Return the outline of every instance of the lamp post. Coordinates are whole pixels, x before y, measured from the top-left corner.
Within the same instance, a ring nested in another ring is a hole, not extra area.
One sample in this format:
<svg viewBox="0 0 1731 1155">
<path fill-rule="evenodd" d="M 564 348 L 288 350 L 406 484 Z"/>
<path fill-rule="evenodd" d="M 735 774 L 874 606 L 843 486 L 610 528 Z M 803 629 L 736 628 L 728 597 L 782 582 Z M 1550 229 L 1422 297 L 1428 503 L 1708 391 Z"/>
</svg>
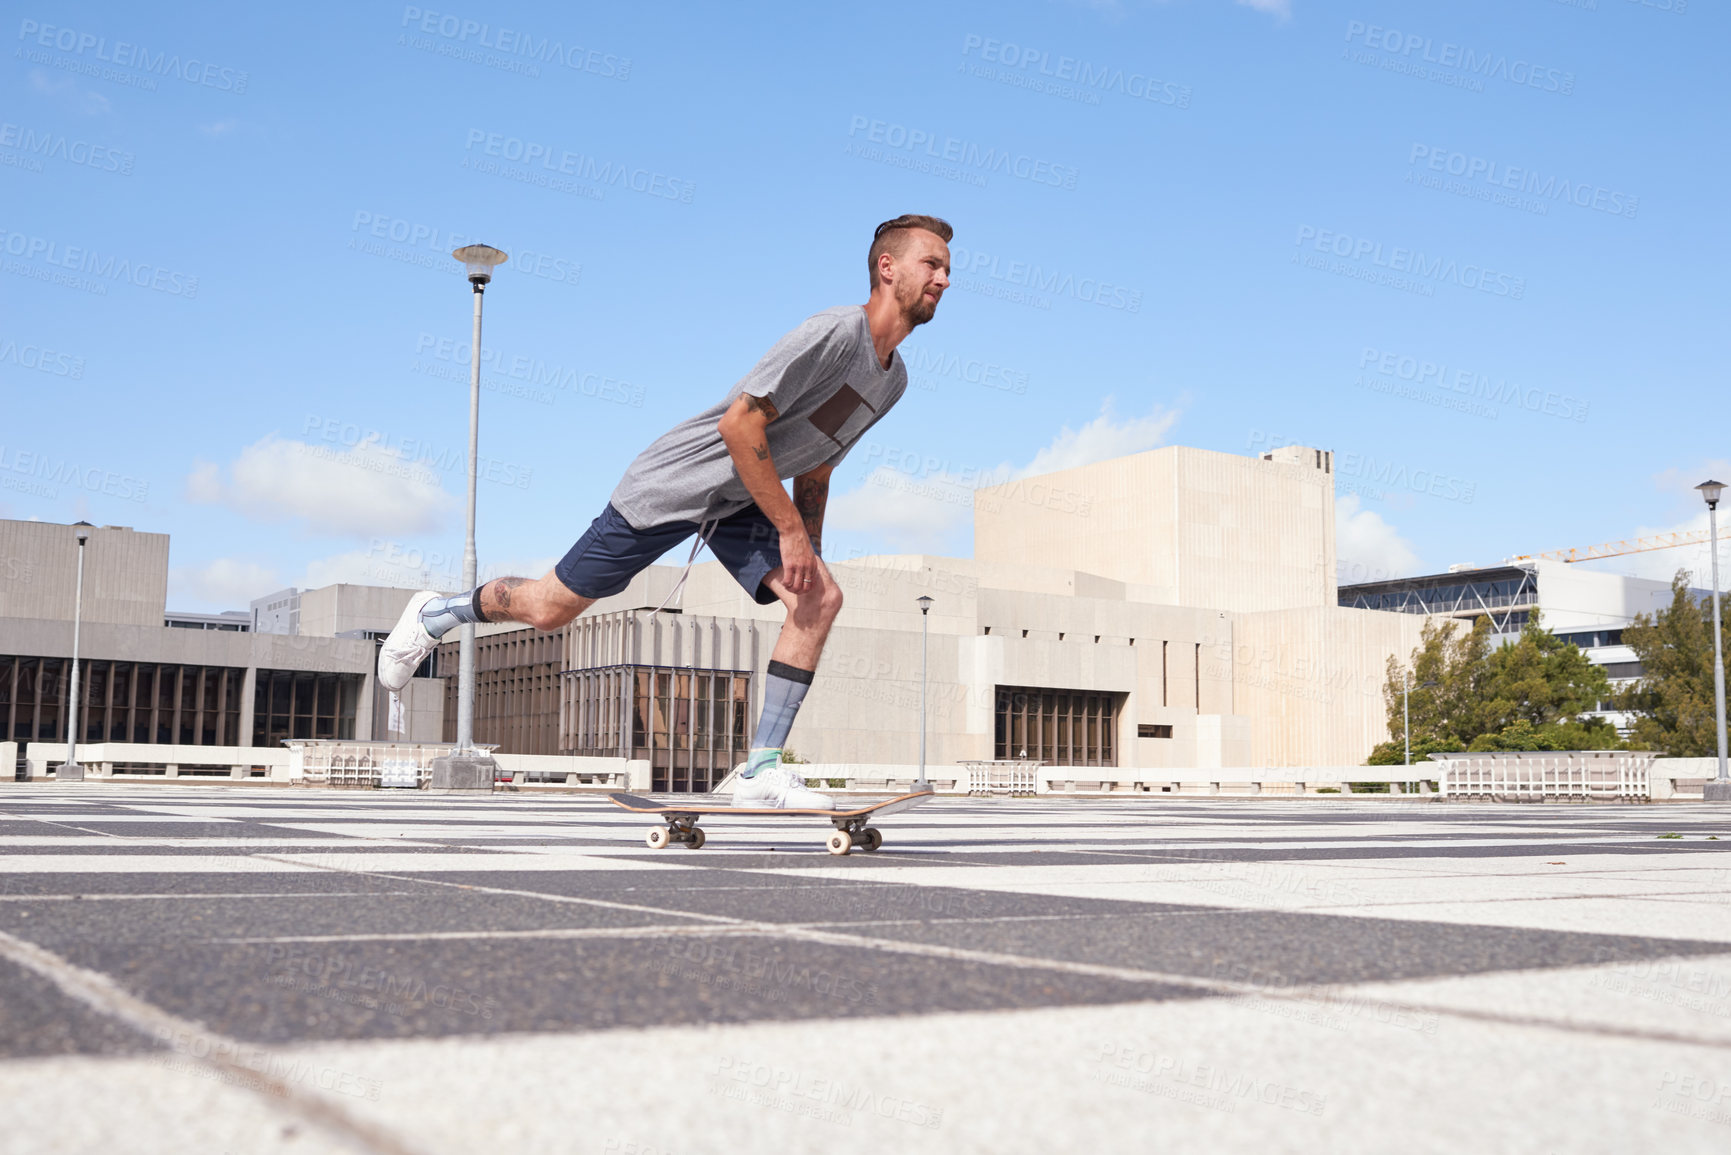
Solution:
<svg viewBox="0 0 1731 1155">
<path fill-rule="evenodd" d="M 1410 749 L 1410 670 L 1403 669 L 1403 740 L 1405 748 L 1405 765 L 1411 767 Z M 1420 689 L 1433 687 L 1439 684 L 1434 680 L 1427 680 L 1419 685 Z"/>
<path fill-rule="evenodd" d="M 67 758 L 56 773 L 57 781 L 78 781 L 84 778 L 83 768 L 77 761 L 76 749 L 78 733 L 80 684 L 79 649 L 81 618 L 82 588 L 85 548 L 92 527 L 86 522 L 81 521 L 75 525 L 75 535 L 78 545 L 74 625 L 69 693 L 69 716 L 67 725 L 68 743 Z"/>
<path fill-rule="evenodd" d="M 931 597 L 923 595 L 917 599 L 922 617 L 921 714 L 920 724 L 919 769 L 918 778 L 914 785 L 914 790 L 925 790 L 930 788 L 927 779 L 926 765 L 927 753 L 927 690 L 929 611 L 934 602 Z"/>
<path fill-rule="evenodd" d="M 485 287 L 491 280 L 493 268 L 509 259 L 506 253 L 486 245 L 474 244 L 454 250 L 453 257 L 464 263 L 467 277 L 473 288 L 474 311 L 471 350 L 471 379 L 465 546 L 463 558 L 463 586 L 470 591 L 476 587 L 478 564 L 475 536 L 478 458 L 478 428 L 482 327 L 482 307 Z M 476 629 L 474 623 L 463 623 L 460 631 L 457 752 L 466 755 L 473 751 L 473 721 L 476 673 Z"/>
<path fill-rule="evenodd" d="M 1712 588 L 1712 610 L 1714 633 L 1714 668 L 1715 714 L 1718 766 L 1715 780 L 1704 785 L 1704 801 L 1731 801 L 1731 779 L 1727 772 L 1727 742 L 1725 690 L 1716 523 L 1716 507 L 1724 487 L 1723 483 L 1710 480 L 1697 486 L 1709 508 Z"/>
<path fill-rule="evenodd" d="M 474 751 L 473 732 L 476 671 L 476 628 L 473 622 L 460 626 L 457 735 L 454 751 L 433 760 L 429 790 L 436 793 L 491 793 L 497 768 L 494 759 Z M 472 287 L 474 305 L 472 334 L 465 548 L 463 562 L 463 588 L 473 590 L 477 583 L 476 516 L 478 457 L 478 433 L 483 295 L 495 266 L 507 260 L 506 252 L 476 243 L 453 250 L 453 257 L 464 264 L 466 276 Z"/>
</svg>

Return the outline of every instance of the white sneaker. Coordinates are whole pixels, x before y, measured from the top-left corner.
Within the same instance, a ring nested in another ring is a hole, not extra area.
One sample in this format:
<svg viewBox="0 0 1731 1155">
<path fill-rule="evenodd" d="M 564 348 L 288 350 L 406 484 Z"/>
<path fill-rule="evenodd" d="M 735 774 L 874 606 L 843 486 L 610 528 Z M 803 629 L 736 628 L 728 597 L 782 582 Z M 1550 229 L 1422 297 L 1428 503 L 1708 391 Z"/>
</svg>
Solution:
<svg viewBox="0 0 1731 1155">
<path fill-rule="evenodd" d="M 392 693 L 400 693 L 438 643 L 420 622 L 420 610 L 430 601 L 440 596 L 436 591 L 422 591 L 412 597 L 380 650 L 377 675 L 379 683 Z"/>
<path fill-rule="evenodd" d="M 808 789 L 796 767 L 782 764 L 780 749 L 754 750 L 741 768 L 732 797 L 732 806 L 740 807 L 832 810 L 836 808 L 830 796 Z M 755 768 L 755 773 L 745 776 Z"/>
</svg>

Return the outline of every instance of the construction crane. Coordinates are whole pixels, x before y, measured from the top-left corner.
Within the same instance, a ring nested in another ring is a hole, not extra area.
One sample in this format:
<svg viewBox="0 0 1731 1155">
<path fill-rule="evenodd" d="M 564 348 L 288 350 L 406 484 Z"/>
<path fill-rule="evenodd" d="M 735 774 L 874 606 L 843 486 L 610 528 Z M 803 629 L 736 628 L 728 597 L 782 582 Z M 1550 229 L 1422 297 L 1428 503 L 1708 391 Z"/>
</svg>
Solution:
<svg viewBox="0 0 1731 1155">
<path fill-rule="evenodd" d="M 1551 560 L 1569 563 L 1601 559 L 1635 553 L 1693 545 L 1708 544 L 1709 534 L 1706 530 L 1693 531 L 1664 533 L 1645 537 L 1609 542 L 1583 548 L 1560 549 L 1532 555 L 1517 555 L 1510 561 L 1539 560 Z"/>
</svg>

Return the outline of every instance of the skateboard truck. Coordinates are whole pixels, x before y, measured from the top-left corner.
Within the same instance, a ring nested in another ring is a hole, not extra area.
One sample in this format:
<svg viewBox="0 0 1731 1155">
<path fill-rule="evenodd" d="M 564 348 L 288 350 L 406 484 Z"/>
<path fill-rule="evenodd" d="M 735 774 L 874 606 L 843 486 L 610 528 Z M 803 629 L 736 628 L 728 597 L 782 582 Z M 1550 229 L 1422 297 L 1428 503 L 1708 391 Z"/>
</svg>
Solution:
<svg viewBox="0 0 1731 1155">
<path fill-rule="evenodd" d="M 662 849 L 672 843 L 679 843 L 692 850 L 699 849 L 705 844 L 706 837 L 702 829 L 696 825 L 697 815 L 689 814 L 667 814 L 665 826 L 655 827 L 648 832 L 645 840 L 650 849 Z"/>
</svg>

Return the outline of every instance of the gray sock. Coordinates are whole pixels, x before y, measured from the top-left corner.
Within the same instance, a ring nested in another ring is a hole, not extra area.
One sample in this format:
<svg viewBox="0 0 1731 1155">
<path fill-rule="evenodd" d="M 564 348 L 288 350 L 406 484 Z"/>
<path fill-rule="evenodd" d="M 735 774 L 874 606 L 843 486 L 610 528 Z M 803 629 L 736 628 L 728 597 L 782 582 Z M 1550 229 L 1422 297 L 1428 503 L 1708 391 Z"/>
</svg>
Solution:
<svg viewBox="0 0 1731 1155">
<path fill-rule="evenodd" d="M 480 621 L 479 608 L 480 586 L 472 591 L 444 598 L 436 598 L 428 602 L 420 611 L 420 621 L 429 634 L 437 640 L 460 624 Z"/>
<path fill-rule="evenodd" d="M 780 749 L 785 742 L 803 699 L 809 688 L 814 672 L 800 669 L 772 659 L 768 665 L 762 712 L 751 746 L 753 750 L 769 748 Z"/>
</svg>

